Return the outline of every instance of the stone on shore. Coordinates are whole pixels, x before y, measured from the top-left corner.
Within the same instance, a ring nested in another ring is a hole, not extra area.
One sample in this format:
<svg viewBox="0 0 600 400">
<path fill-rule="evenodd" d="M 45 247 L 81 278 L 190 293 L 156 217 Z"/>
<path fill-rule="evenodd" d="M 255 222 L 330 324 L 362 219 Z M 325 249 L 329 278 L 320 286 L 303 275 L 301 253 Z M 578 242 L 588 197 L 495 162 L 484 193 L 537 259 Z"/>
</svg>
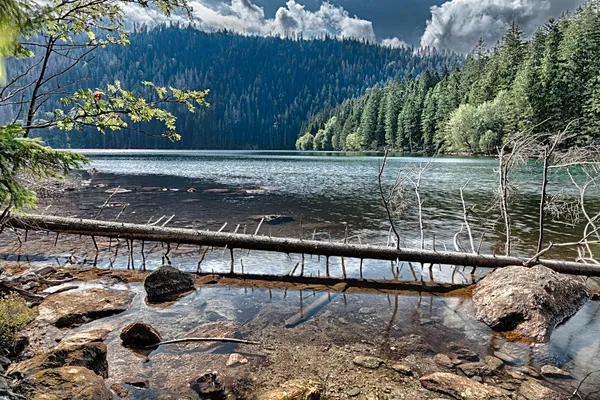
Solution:
<svg viewBox="0 0 600 400">
<path fill-rule="evenodd" d="M 353 359 L 353 363 L 356 365 L 366 368 L 371 369 L 376 369 L 384 362 L 380 359 L 375 357 L 369 356 L 358 356 Z"/>
<path fill-rule="evenodd" d="M 195 280 L 191 275 L 180 271 L 176 268 L 170 265 L 163 265 L 147 276 L 144 282 L 144 287 L 146 291 L 148 303 L 159 303 L 172 301 L 177 299 L 179 295 L 194 289 L 195 285 Z"/>
<path fill-rule="evenodd" d="M 85 368 L 104 378 L 108 377 L 107 347 L 104 343 L 98 342 L 91 342 L 93 343 L 75 344 L 61 344 L 48 353 L 36 356 L 11 366 L 8 371 L 9 375 L 18 377 L 27 378 L 41 371 L 56 368 L 73 366 Z"/>
<path fill-rule="evenodd" d="M 571 376 L 569 373 L 557 367 L 550 365 L 545 365 L 541 367 L 541 372 L 542 376 L 549 378 L 557 378 L 561 379 L 570 378 Z"/>
<path fill-rule="evenodd" d="M 320 400 L 324 389 L 321 383 L 310 380 L 301 380 L 297 379 L 286 382 L 277 389 L 268 392 L 258 396 L 258 400 Z"/>
<path fill-rule="evenodd" d="M 592 295 L 590 290 L 582 283 L 573 278 L 560 274 L 540 265 L 532 268 L 514 266 L 498 269 L 487 276 L 478 283 L 474 293 L 473 300 L 477 310 L 477 319 L 482 321 L 494 329 L 502 331 L 514 330 L 524 336 L 538 342 L 547 342 L 556 326 L 576 313 Z"/>
<path fill-rule="evenodd" d="M 42 302 L 38 308 L 38 315 L 37 320 L 46 323 L 54 325 L 59 328 L 72 328 L 94 320 L 113 315 L 126 311 L 130 306 L 135 293 L 120 290 L 92 288 L 80 291 L 73 291 L 55 294 L 49 296 Z"/>
<path fill-rule="evenodd" d="M 429 390 L 445 394 L 455 399 L 466 400 L 509 400 L 508 392 L 499 388 L 480 383 L 468 378 L 450 373 L 437 372 L 419 379 L 423 387 Z"/>
<path fill-rule="evenodd" d="M 524 400 L 561 400 L 565 398 L 559 394 L 559 393 L 551 389 L 546 387 L 536 380 L 531 379 L 522 383 L 519 389 L 519 398 L 522 398 Z"/>
<path fill-rule="evenodd" d="M 151 326 L 147 324 L 138 322 L 134 322 L 126 326 L 122 331 L 120 335 L 123 346 L 131 348 L 149 348 L 153 346 L 157 346 L 162 340 L 161 335 Z"/>
<path fill-rule="evenodd" d="M 113 398 L 111 393 L 105 384 L 104 379 L 88 369 L 81 367 L 71 366 L 59 367 L 61 368 L 48 369 L 35 373 L 24 381 L 21 386 L 22 390 L 27 394 L 27 399 L 36 400 L 59 400 L 63 399 L 76 400 L 110 400 Z"/>
</svg>

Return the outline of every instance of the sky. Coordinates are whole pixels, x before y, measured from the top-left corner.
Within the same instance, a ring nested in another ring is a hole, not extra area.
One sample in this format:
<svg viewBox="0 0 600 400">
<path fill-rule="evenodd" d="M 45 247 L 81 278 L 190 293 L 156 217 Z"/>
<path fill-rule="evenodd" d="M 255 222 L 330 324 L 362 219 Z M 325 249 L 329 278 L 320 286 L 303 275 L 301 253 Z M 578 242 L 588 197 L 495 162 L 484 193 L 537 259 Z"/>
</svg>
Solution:
<svg viewBox="0 0 600 400">
<path fill-rule="evenodd" d="M 573 11 L 587 0 L 366 0 L 188 0 L 193 9 L 193 15 L 196 25 L 203 29 L 227 29 L 246 34 L 263 35 L 296 35 L 301 34 L 305 37 L 318 37 L 326 34 L 347 38 L 364 39 L 393 47 L 410 46 L 428 46 L 465 53 L 471 50 L 480 37 L 491 47 L 499 40 L 513 21 L 517 22 L 528 36 L 552 17 L 558 17 L 568 11 Z M 127 5 L 125 11 L 129 18 L 150 24 L 165 21 L 163 16 L 152 10 L 141 12 L 133 6 Z"/>
</svg>

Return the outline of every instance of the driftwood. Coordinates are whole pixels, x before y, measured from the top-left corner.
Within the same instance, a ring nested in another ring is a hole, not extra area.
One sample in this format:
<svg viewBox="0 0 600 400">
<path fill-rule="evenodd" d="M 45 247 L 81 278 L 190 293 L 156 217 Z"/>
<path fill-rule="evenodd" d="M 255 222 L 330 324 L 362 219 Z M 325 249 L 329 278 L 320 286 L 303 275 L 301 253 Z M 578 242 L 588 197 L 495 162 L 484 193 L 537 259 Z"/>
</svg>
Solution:
<svg viewBox="0 0 600 400">
<path fill-rule="evenodd" d="M 197 342 L 211 342 L 234 343 L 241 344 L 258 345 L 262 344 L 258 342 L 232 338 L 183 338 L 181 339 L 177 339 L 165 341 L 152 345 L 148 346 L 148 348 L 155 348 L 158 346 L 172 344 L 199 343 Z"/>
<path fill-rule="evenodd" d="M 145 225 L 51 216 L 25 215 L 23 216 L 12 216 L 7 219 L 7 225 L 16 229 L 37 229 L 61 233 L 115 238 L 173 243 L 277 252 L 316 255 L 328 257 L 341 257 L 361 259 L 373 259 L 391 261 L 403 261 L 427 264 L 459 265 L 486 268 L 500 268 L 513 265 L 522 265 L 531 259 L 511 256 L 502 256 L 457 252 L 402 248 L 296 239 L 220 232 L 212 232 L 189 229 L 160 227 Z M 600 265 L 596 265 L 570 261 L 541 259 L 537 262 L 561 273 L 600 277 Z"/>
</svg>

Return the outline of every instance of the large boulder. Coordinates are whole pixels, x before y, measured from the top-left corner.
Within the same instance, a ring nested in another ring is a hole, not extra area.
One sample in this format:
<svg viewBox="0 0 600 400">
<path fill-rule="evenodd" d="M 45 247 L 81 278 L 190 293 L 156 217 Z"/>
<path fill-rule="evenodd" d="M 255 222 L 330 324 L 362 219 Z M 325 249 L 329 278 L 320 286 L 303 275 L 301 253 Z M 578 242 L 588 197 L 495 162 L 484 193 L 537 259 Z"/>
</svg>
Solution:
<svg viewBox="0 0 600 400">
<path fill-rule="evenodd" d="M 59 328 L 70 328 L 81 325 L 89 321 L 117 314 L 126 311 L 130 306 L 135 293 L 129 291 L 106 289 L 93 288 L 80 291 L 73 291 L 55 294 L 49 296 L 42 302 L 38 308 L 38 321 L 54 325 Z"/>
<path fill-rule="evenodd" d="M 161 335 L 150 325 L 143 323 L 136 322 L 128 325 L 123 329 L 120 335 L 123 346 L 133 348 L 147 348 L 158 345 L 162 340 Z"/>
<path fill-rule="evenodd" d="M 423 387 L 429 390 L 445 394 L 455 399 L 472 400 L 507 400 L 510 398 L 508 394 L 505 390 L 495 387 L 479 383 L 471 379 L 450 373 L 437 372 L 419 379 Z"/>
<path fill-rule="evenodd" d="M 562 275 L 543 266 L 537 266 L 530 268 L 519 266 L 511 266 L 494 271 L 479 282 L 474 291 L 473 300 L 477 310 L 477 319 L 481 320 L 494 329 L 502 331 L 514 330 L 524 336 L 539 342 L 547 342 L 556 326 L 577 312 L 592 295 L 591 291 L 581 282 L 573 278 Z"/>
<path fill-rule="evenodd" d="M 87 368 L 103 378 L 108 378 L 107 346 L 103 343 L 99 342 L 93 342 L 81 344 L 60 344 L 55 349 L 48 353 L 36 356 L 11 366 L 8 371 L 9 375 L 26 378 L 31 376 L 36 373 L 43 370 L 69 366 L 75 366 Z"/>
<path fill-rule="evenodd" d="M 112 396 L 110 391 L 106 386 L 103 379 L 88 369 L 82 367 L 68 366 L 44 370 L 34 374 L 21 383 L 21 390 L 27 394 L 26 398 L 33 400 L 111 400 Z"/>
<path fill-rule="evenodd" d="M 180 271 L 176 268 L 170 265 L 163 265 L 147 276 L 144 282 L 144 287 L 147 294 L 147 300 L 151 303 L 158 303 L 167 302 L 175 300 L 183 293 L 193 290 L 195 286 L 195 282 L 194 277 L 189 274 Z"/>
</svg>

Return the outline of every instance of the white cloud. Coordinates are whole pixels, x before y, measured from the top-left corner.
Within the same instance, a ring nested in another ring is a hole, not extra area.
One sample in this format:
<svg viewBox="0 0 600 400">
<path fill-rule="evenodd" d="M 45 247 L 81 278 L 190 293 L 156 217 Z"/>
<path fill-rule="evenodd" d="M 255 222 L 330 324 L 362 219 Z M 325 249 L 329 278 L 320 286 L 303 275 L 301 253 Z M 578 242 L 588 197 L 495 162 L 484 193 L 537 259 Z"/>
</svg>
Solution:
<svg viewBox="0 0 600 400">
<path fill-rule="evenodd" d="M 327 34 L 332 36 L 345 38 L 362 39 L 374 42 L 376 38 L 372 22 L 350 15 L 344 8 L 324 2 L 317 11 L 306 10 L 304 6 L 293 0 L 288 0 L 284 7 L 280 7 L 277 11 L 274 18 L 266 18 L 263 8 L 256 5 L 249 0 L 231 0 L 231 3 L 214 6 L 209 5 L 206 0 L 193 0 L 188 3 L 193 9 L 193 21 L 199 28 L 208 30 L 225 29 L 245 34 L 265 35 L 276 34 L 284 36 L 301 34 L 306 38 L 322 37 Z M 125 5 L 124 11 L 128 19 L 149 24 L 162 23 L 172 20 L 186 22 L 185 18 L 178 16 L 174 16 L 169 19 L 152 9 L 142 9 L 133 5 Z"/>
<path fill-rule="evenodd" d="M 442 49 L 448 49 L 460 52 L 469 52 L 473 47 L 481 37 L 489 46 L 495 44 L 504 34 L 513 21 L 521 27 L 526 35 L 530 35 L 550 18 L 559 16 L 565 11 L 574 9 L 587 0 L 450 0 L 439 6 L 431 6 L 431 19 L 427 21 L 427 27 L 421 39 L 421 47 L 430 46 Z"/>
<path fill-rule="evenodd" d="M 405 48 L 409 47 L 407 43 L 397 37 L 392 37 L 394 38 L 388 38 L 384 39 L 381 41 L 381 45 L 384 46 L 392 48 Z"/>
</svg>

